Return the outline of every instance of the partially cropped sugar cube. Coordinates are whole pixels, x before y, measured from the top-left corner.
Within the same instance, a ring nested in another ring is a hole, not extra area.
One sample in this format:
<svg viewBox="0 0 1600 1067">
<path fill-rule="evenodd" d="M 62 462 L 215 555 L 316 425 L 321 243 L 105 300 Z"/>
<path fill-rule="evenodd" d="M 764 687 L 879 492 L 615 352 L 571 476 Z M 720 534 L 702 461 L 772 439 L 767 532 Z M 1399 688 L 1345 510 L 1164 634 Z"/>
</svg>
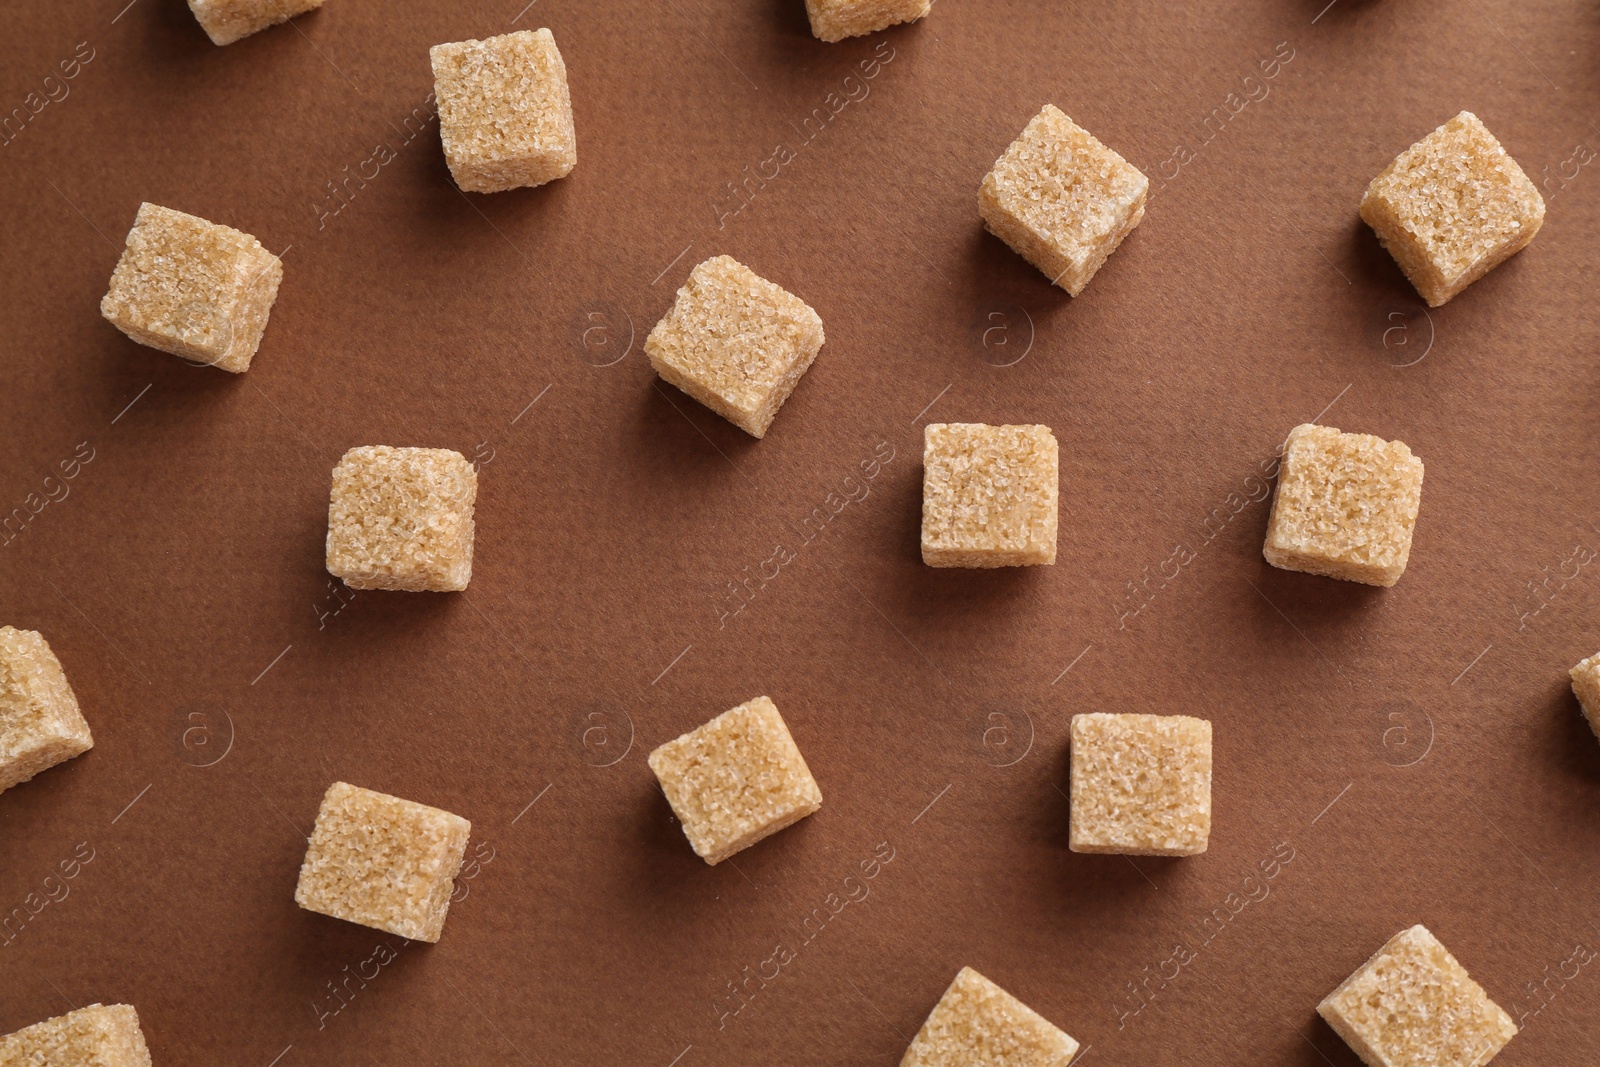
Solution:
<svg viewBox="0 0 1600 1067">
<path fill-rule="evenodd" d="M 1441 943 L 1421 924 L 1398 933 L 1319 1005 L 1318 1012 L 1368 1067 L 1481 1067 L 1489 1062 L 1518 1031 L 1509 1015 L 1496 1005 Z"/>
<path fill-rule="evenodd" d="M 82 754 L 94 745 L 91 734 L 60 663 L 40 633 L 0 626 L 0 792 L 28 780 L 44 770 Z"/>
<path fill-rule="evenodd" d="M 188 0 L 190 9 L 212 42 L 217 45 L 227 45 L 263 29 L 282 22 L 321 6 L 324 0 Z"/>
<path fill-rule="evenodd" d="M 283 275 L 282 262 L 249 234 L 159 205 L 142 203 L 101 305 L 102 315 L 135 342 L 234 373 L 246 372 L 259 345 Z"/>
<path fill-rule="evenodd" d="M 570 174 L 577 162 L 574 122 L 565 64 L 549 28 L 523 30 L 490 38 L 438 45 L 430 49 L 442 144 L 451 173 L 460 189 L 473 192 L 495 192 L 543 184 Z"/>
<path fill-rule="evenodd" d="M 1069 848 L 1074 852 L 1155 856 L 1189 856 L 1206 851 L 1211 824 L 1212 726 L 1209 721 L 1187 716 L 1094 713 L 1074 715 L 1070 728 L 1070 817 Z"/>
<path fill-rule="evenodd" d="M 817 811 L 823 802 L 820 790 L 772 699 L 762 696 L 735 707 L 692 731 L 655 749 L 647 760 L 695 852 L 712 866 Z"/>
<path fill-rule="evenodd" d="M 646 352 L 658 376 L 753 436 L 761 438 L 825 342 L 823 323 L 815 311 L 794 295 L 760 276 L 729 256 L 719 256 L 696 265 L 668 313 L 654 327 L 646 340 Z"/>
<path fill-rule="evenodd" d="M 326 569 L 353 589 L 457 592 L 466 588 L 471 576 L 475 529 L 476 469 L 458 451 L 409 447 L 366 446 L 349 449 L 333 471 L 326 550 Z"/>
<path fill-rule="evenodd" d="M 1304 423 L 1292 430 L 1286 441 L 1280 465 L 1277 489 L 1268 524 L 1263 556 L 1272 566 L 1377 586 L 1394 586 L 1406 569 L 1419 508 L 1425 465 L 1404 443 Z"/>
<path fill-rule="evenodd" d="M 129 1005 L 103 1005 L 96 1003 L 35 1024 L 0 1038 L 0 1064 L 4 1067 L 151 1067 L 151 1059 L 135 1008 Z"/>
<path fill-rule="evenodd" d="M 986 568 L 1053 564 L 1056 560 L 1059 486 L 1059 448 L 1050 428 L 1040 425 L 999 425 L 953 423 L 926 425 L 925 436 L 921 539 L 922 558 L 927 565 L 937 567 Z"/>
<path fill-rule="evenodd" d="M 1545 203 L 1532 181 L 1473 112 L 1463 111 L 1405 151 L 1368 185 L 1359 211 L 1429 306 L 1440 306 L 1530 243 L 1545 220 Z"/>
<path fill-rule="evenodd" d="M 836 42 L 849 37 L 871 34 L 897 24 L 918 20 L 930 13 L 932 0 L 806 0 L 807 11 L 813 33 L 821 41 Z"/>
<path fill-rule="evenodd" d="M 963 967 L 919 1030 L 901 1060 L 901 1067 L 1065 1067 L 1079 1051 L 1078 1042 L 1006 991 L 971 968 Z"/>
<path fill-rule="evenodd" d="M 1569 671 L 1572 688 L 1593 731 L 1600 737 L 1600 652 L 1582 661 Z"/>
<path fill-rule="evenodd" d="M 980 185 L 979 208 L 987 229 L 1073 296 L 1079 295 L 1104 262 L 1144 217 L 1149 182 L 1146 176 L 1055 107 L 1047 103 L 997 161 Z"/>
<path fill-rule="evenodd" d="M 302 908 L 411 939 L 438 942 L 471 828 L 469 821 L 447 811 L 336 781 L 324 796 L 299 876 L 294 900 Z"/>
</svg>

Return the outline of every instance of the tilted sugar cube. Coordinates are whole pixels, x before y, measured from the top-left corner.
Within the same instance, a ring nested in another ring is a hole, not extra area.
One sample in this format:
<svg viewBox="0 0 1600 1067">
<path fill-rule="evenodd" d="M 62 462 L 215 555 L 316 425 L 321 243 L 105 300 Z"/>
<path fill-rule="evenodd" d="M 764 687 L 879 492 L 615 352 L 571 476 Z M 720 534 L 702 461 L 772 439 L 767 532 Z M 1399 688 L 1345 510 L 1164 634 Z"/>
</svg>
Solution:
<svg viewBox="0 0 1600 1067">
<path fill-rule="evenodd" d="M 820 790 L 772 699 L 762 696 L 740 705 L 653 751 L 647 759 L 696 854 L 713 865 L 816 812 L 823 802 Z"/>
<path fill-rule="evenodd" d="M 1420 924 L 1398 933 L 1317 1006 L 1318 1012 L 1369 1067 L 1484 1067 L 1518 1031 L 1511 1018 L 1483 990 L 1432 933 Z"/>
<path fill-rule="evenodd" d="M 1464 110 L 1405 151 L 1368 185 L 1359 211 L 1429 306 L 1440 306 L 1527 245 L 1542 227 L 1546 207 L 1536 187 L 1475 114 Z"/>
<path fill-rule="evenodd" d="M 1079 1051 L 1078 1042 L 1006 991 L 971 968 L 963 967 L 919 1030 L 901 1060 L 901 1067 L 1065 1067 Z"/>
<path fill-rule="evenodd" d="M 295 893 L 296 904 L 306 909 L 415 940 L 438 942 L 471 829 L 469 821 L 443 810 L 336 781 L 324 796 L 303 863 Z"/>
<path fill-rule="evenodd" d="M 94 740 L 58 660 L 40 633 L 0 626 L 0 792 L 28 780 L 40 772 L 79 755 L 91 748 Z"/>
<path fill-rule="evenodd" d="M 1143 219 L 1149 183 L 1147 177 L 1054 106 L 1046 104 L 996 162 L 979 187 L 979 210 L 987 229 L 1074 296 L 1078 296 L 1113 251 Z"/>
<path fill-rule="evenodd" d="M 159 205 L 142 203 L 101 304 L 102 316 L 138 343 L 238 374 L 247 370 L 262 338 L 283 275 L 282 262 L 249 234 Z"/>
</svg>

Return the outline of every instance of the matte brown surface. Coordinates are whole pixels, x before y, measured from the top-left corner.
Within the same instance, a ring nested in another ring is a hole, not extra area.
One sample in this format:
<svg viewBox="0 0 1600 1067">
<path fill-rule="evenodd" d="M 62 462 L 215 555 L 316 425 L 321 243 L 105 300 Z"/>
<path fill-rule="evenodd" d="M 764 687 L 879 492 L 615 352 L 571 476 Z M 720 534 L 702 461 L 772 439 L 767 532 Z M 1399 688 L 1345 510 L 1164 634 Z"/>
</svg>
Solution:
<svg viewBox="0 0 1600 1067">
<path fill-rule="evenodd" d="M 1089 1064 L 1355 1064 L 1314 1005 L 1397 930 L 1425 922 L 1524 1028 L 1495 1065 L 1589 1064 L 1599 1055 L 1600 750 L 1569 693 L 1566 669 L 1600 647 L 1596 277 L 1600 191 L 1595 154 L 1600 23 L 1589 4 L 1416 0 L 1246 0 L 1229 5 L 943 0 L 922 23 L 832 46 L 811 39 L 800 0 L 381 4 L 345 0 L 224 49 L 211 46 L 180 0 L 26 0 L 0 9 L 0 107 L 21 106 L 76 49 L 94 56 L 0 151 L 2 508 L 51 501 L 0 549 L 0 622 L 43 631 L 63 662 L 96 737 L 95 750 L 0 797 L 0 1033 L 93 1001 L 136 1004 L 157 1064 L 893 1064 L 954 973 L 970 964 L 1086 1044 Z M 1402 149 L 1464 107 L 1479 114 L 1550 198 L 1546 227 L 1529 249 L 1430 315 L 1355 212 L 1364 186 Z M 285 257 L 285 279 L 253 369 L 237 378 L 131 344 L 96 309 L 141 199 L 242 228 Z M 1402 583 L 1386 591 L 1270 569 L 1261 558 L 1269 461 L 1290 427 L 1309 420 L 1406 441 L 1429 466 L 1414 550 Z M 641 342 L 696 261 L 729 253 L 817 308 L 829 341 L 763 442 L 654 382 Z M 460 595 L 349 593 L 322 570 L 329 472 L 346 447 L 377 443 L 454 448 L 482 463 L 473 584 Z M 320 796 L 337 779 L 442 807 L 474 823 L 462 887 L 438 946 L 416 945 L 295 908 L 294 880 Z M 552 27 L 569 67 L 581 161 L 571 177 L 538 189 L 478 198 L 452 188 L 428 112 L 429 45 L 542 25 Z M 1076 301 L 981 230 L 975 189 L 994 159 L 1048 99 L 1152 176 L 1148 217 Z M 1215 722 L 1214 831 L 1204 856 L 1157 862 L 1068 852 L 1065 737 L 1077 711 L 1184 712 Z M 999 573 L 930 570 L 917 559 L 921 442 L 925 420 L 1050 424 L 1062 445 L 1062 509 L 1058 564 Z M 692 854 L 643 761 L 649 748 L 760 692 L 778 702 L 829 801 L 819 814 L 714 869 Z M 1293 54 L 1267 81 L 1257 62 Z"/>
</svg>

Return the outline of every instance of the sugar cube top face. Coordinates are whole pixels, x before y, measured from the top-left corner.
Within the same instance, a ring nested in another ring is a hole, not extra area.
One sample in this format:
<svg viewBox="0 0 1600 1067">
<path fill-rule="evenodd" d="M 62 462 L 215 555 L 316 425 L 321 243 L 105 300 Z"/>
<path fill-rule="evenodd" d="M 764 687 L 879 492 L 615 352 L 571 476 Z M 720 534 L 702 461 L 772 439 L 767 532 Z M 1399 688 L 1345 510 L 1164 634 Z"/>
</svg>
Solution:
<svg viewBox="0 0 1600 1067">
<path fill-rule="evenodd" d="M 917 1033 L 901 1061 L 901 1067 L 1065 1067 L 1079 1051 L 1078 1042 L 998 986 L 969 967 L 964 966 Z"/>
<path fill-rule="evenodd" d="M 0 792 L 28 780 L 40 772 L 79 755 L 93 746 L 91 733 L 60 664 L 44 638 L 36 632 L 0 626 Z"/>
<path fill-rule="evenodd" d="M 1276 493 L 1268 524 L 1263 556 L 1272 566 L 1377 586 L 1394 586 L 1406 569 L 1419 507 L 1425 465 L 1404 443 L 1304 423 L 1291 431 L 1284 447 Z"/>
<path fill-rule="evenodd" d="M 1364 1062 L 1372 1067 L 1481 1067 L 1489 1062 L 1518 1031 L 1515 1025 L 1425 926 L 1417 925 L 1397 934 L 1320 1004 L 1317 1011 Z"/>
<path fill-rule="evenodd" d="M 184 213 L 145 202 L 140 207 L 100 308 L 103 316 L 137 343 L 237 374 L 247 370 L 260 342 L 283 275 L 281 261 L 249 234 Z"/>
<path fill-rule="evenodd" d="M 321 6 L 324 0 L 188 0 L 192 12 L 213 43 L 220 46 L 229 44 L 261 30 Z"/>
<path fill-rule="evenodd" d="M 486 39 L 436 45 L 430 51 L 442 142 L 451 174 L 462 190 L 488 193 L 544 184 L 569 174 L 577 163 L 574 123 L 565 64 L 549 28 L 524 30 Z"/>
<path fill-rule="evenodd" d="M 333 471 L 326 553 L 327 570 L 352 588 L 443 592 L 464 590 L 470 581 L 475 533 L 476 470 L 460 453 L 443 449 L 379 446 L 364 446 L 348 450 Z"/>
<path fill-rule="evenodd" d="M 296 887 L 295 900 L 302 908 L 416 940 L 438 942 L 470 831 L 469 821 L 443 810 L 339 782 L 330 787 L 322 802 Z"/>
<path fill-rule="evenodd" d="M 814 35 L 822 41 L 835 42 L 851 37 L 874 33 L 897 24 L 915 21 L 927 15 L 931 9 L 932 0 L 806 0 L 806 9 Z"/>
<path fill-rule="evenodd" d="M 1074 296 L 1079 295 L 1110 254 L 1143 219 L 1149 182 L 1146 176 L 1055 107 L 1047 104 L 998 160 L 979 186 L 979 209 L 987 229 Z"/>
<path fill-rule="evenodd" d="M 1429 305 L 1440 306 L 1531 242 L 1544 221 L 1545 203 L 1530 179 L 1474 114 L 1465 110 L 1399 155 L 1367 188 L 1359 212 Z"/>
<path fill-rule="evenodd" d="M 999 426 L 955 423 L 926 425 L 925 436 L 921 548 L 923 560 L 928 566 L 978 568 L 1053 564 L 1056 560 L 1059 486 L 1059 448 L 1050 428 L 1040 425 Z"/>
<path fill-rule="evenodd" d="M 776 706 L 764 695 L 729 710 L 696 729 L 656 748 L 647 760 L 695 852 L 712 866 L 817 811 L 823 802 L 821 792 Z"/>
<path fill-rule="evenodd" d="M 92 1005 L 38 1023 L 0 1038 L 0 1065 L 7 1067 L 151 1067 L 151 1059 L 136 1011 L 131 1005 Z"/>
<path fill-rule="evenodd" d="M 758 439 L 762 437 L 825 341 L 822 321 L 815 311 L 794 295 L 759 276 L 729 256 L 717 256 L 696 266 L 667 314 L 655 326 L 646 340 L 646 353 L 660 377 Z"/>
<path fill-rule="evenodd" d="M 1600 652 L 1582 661 L 1571 669 L 1569 673 L 1573 690 L 1593 731 L 1600 737 Z"/>
<path fill-rule="evenodd" d="M 1209 721 L 1187 716 L 1100 713 L 1074 715 L 1070 729 L 1070 849 L 1075 852 L 1157 856 L 1189 856 L 1206 851 L 1211 823 L 1212 726 Z"/>
</svg>

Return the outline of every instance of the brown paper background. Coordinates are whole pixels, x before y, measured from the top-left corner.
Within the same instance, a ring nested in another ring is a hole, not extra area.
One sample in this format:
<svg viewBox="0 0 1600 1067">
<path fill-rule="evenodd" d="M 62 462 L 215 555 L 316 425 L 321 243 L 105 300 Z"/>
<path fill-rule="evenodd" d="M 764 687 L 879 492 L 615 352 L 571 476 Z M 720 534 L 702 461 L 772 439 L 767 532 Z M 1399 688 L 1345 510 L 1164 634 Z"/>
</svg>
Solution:
<svg viewBox="0 0 1600 1067">
<path fill-rule="evenodd" d="M 4 351 L 0 507 L 67 488 L 0 551 L 0 621 L 45 632 L 66 667 L 98 742 L 91 753 L 0 796 L 0 909 L 61 894 L 0 943 L 0 1033 L 93 1001 L 135 1003 L 157 1064 L 893 1064 L 958 967 L 970 963 L 1090 1046 L 1089 1064 L 1355 1064 L 1313 1006 L 1394 931 L 1424 921 L 1524 1026 L 1499 1063 L 1584 1064 L 1600 1056 L 1600 964 L 1578 965 L 1599 941 L 1600 751 L 1567 688 L 1566 668 L 1600 647 L 1600 502 L 1595 501 L 1600 172 L 1562 163 L 1600 146 L 1596 13 L 1579 2 L 1294 0 L 1186 4 L 943 0 L 923 23 L 831 46 L 811 39 L 799 0 L 563 0 L 382 4 L 345 0 L 224 49 L 211 46 L 178 0 L 62 0 L 4 5 L 0 106 L 17 107 L 83 41 L 95 56 L 0 152 Z M 1364 184 L 1406 146 L 1463 107 L 1477 112 L 1549 196 L 1537 242 L 1445 308 L 1428 312 L 1355 214 Z M 254 368 L 239 378 L 136 346 L 99 318 L 96 306 L 141 199 L 235 225 L 285 255 L 286 276 Z M 1260 473 L 1291 426 L 1320 421 L 1407 441 L 1428 465 L 1411 566 L 1398 588 L 1378 591 L 1265 566 Z M 321 563 L 329 471 L 345 448 L 370 442 L 451 447 L 482 461 L 475 574 L 464 595 L 358 594 L 341 612 Z M 1146 220 L 1076 301 L 981 231 L 974 192 L 988 165 L 1047 100 L 1152 174 L 1183 144 L 1189 161 L 1154 187 Z M 436 946 L 417 945 L 296 909 L 292 886 L 321 793 L 340 778 L 469 817 L 479 863 Z M 571 177 L 538 190 L 465 197 L 450 184 L 433 122 L 406 144 L 404 119 L 427 104 L 431 43 L 551 26 L 569 66 L 581 160 Z M 695 261 L 730 253 L 816 307 L 829 341 L 764 441 L 755 442 L 652 377 L 642 342 Z M 1207 854 L 1174 862 L 1069 853 L 1064 742 L 1073 712 L 1189 712 L 1215 722 L 1215 827 Z M 917 558 L 921 427 L 928 420 L 1048 423 L 1062 442 L 1062 523 L 1057 566 L 997 573 L 928 570 Z M 776 699 L 825 792 L 821 813 L 715 869 L 693 857 L 643 762 L 649 748 L 760 692 Z M 719 229 L 716 204 L 782 142 L 797 157 Z M 321 226 L 328 191 L 382 146 L 394 155 Z M 782 945 L 793 957 L 733 1015 L 726 984 L 758 972 Z M 382 941 L 398 952 L 339 1009 L 328 986 L 364 969 Z M 795 127 L 832 93 L 857 96 L 805 145 Z M 1203 144 L 1206 115 L 1263 84 L 1267 91 Z M 1283 41 L 1294 56 L 1273 79 L 1242 84 Z M 69 482 L 44 480 L 83 443 L 94 456 Z M 803 919 L 862 893 L 805 941 Z M 780 546 L 795 557 L 768 581 L 755 576 Z M 63 882 L 57 868 L 80 848 L 94 859 Z M 1229 917 L 1207 940 L 1193 930 L 1216 907 Z"/>
</svg>

